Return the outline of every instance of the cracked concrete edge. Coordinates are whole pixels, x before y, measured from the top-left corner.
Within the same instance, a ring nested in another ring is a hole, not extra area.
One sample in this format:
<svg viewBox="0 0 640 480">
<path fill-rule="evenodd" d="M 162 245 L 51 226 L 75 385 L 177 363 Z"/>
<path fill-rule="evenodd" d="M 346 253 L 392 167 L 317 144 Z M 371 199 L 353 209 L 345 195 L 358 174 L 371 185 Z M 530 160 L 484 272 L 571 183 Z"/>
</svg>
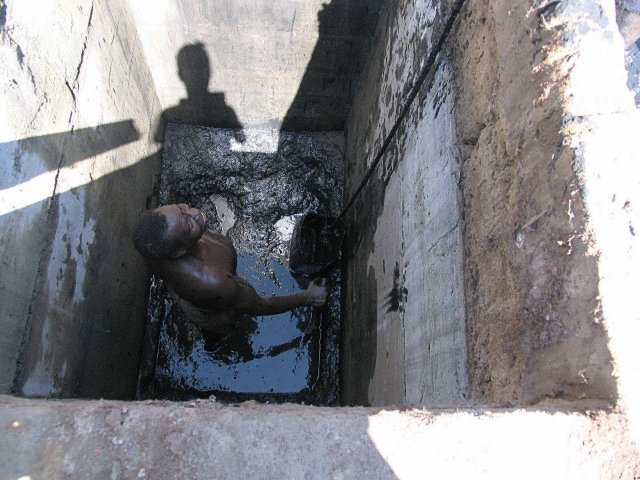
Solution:
<svg viewBox="0 0 640 480">
<path fill-rule="evenodd" d="M 249 402 L 234 406 L 224 406 L 208 400 L 178 403 L 166 402 L 67 401 L 31 400 L 0 396 L 0 474 L 6 478 L 31 477 L 112 478 L 362 478 L 363 474 L 370 478 L 424 478 L 431 475 L 450 478 L 633 479 L 640 471 L 638 452 L 626 435 L 626 418 L 618 413 L 595 409 L 563 410 L 561 405 L 523 409 L 464 408 L 431 410 L 407 407 L 400 410 L 361 408 L 322 408 L 288 404 L 275 406 Z"/>
</svg>

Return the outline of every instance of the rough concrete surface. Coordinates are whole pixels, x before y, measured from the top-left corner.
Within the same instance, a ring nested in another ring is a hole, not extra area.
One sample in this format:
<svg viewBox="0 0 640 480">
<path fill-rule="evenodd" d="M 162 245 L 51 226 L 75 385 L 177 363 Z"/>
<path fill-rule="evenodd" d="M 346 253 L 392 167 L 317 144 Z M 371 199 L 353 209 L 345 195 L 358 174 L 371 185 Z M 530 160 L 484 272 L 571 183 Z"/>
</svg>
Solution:
<svg viewBox="0 0 640 480">
<path fill-rule="evenodd" d="M 396 138 L 348 215 L 347 252 L 350 267 L 345 285 L 346 297 L 343 375 L 343 400 L 348 404 L 388 405 L 396 403 L 438 405 L 457 403 L 466 398 L 467 383 L 465 326 L 462 267 L 461 216 L 459 184 L 459 167 L 452 116 L 453 103 L 451 71 L 448 61 L 438 62 L 435 73 L 420 93 L 399 130 Z M 366 273 L 366 283 L 357 272 Z"/>
<path fill-rule="evenodd" d="M 4 73 L 0 160 L 2 167 L 0 230 L 2 236 L 0 280 L 0 320 L 4 332 L 1 347 L 1 391 L 10 392 L 22 344 L 22 354 L 17 377 L 17 390 L 28 395 L 78 395 L 124 397 L 133 395 L 143 325 L 129 318 L 143 315 L 145 280 L 143 263 L 136 257 L 129 239 L 129 227 L 151 193 L 157 164 L 152 136 L 160 109 L 125 2 L 80 1 L 68 3 L 2 1 L 1 33 Z"/>
<path fill-rule="evenodd" d="M 347 197 L 352 195 L 371 166 L 397 121 L 408 104 L 408 100 L 422 73 L 434 60 L 440 38 L 447 33 L 449 23 L 459 3 L 452 0 L 434 2 L 427 0 L 410 1 L 403 0 L 397 2 L 387 1 L 381 10 L 371 53 L 355 94 L 347 126 L 347 153 L 350 160 L 347 164 Z"/>
<path fill-rule="evenodd" d="M 343 351 L 343 401 L 347 404 L 387 405 L 392 404 L 444 405 L 460 402 L 467 397 L 465 321 L 462 266 L 462 208 L 459 189 L 460 170 L 452 112 L 454 108 L 453 80 L 449 58 L 433 53 L 453 12 L 449 3 L 438 5 L 425 2 L 388 2 L 382 12 L 374 50 L 357 93 L 347 130 L 347 200 L 357 196 L 347 216 L 346 254 L 349 264 L 345 281 L 345 301 Z M 357 187 L 368 174 L 366 168 L 372 173 L 360 192 Z M 386 149 L 386 135 L 393 138 Z"/>
<path fill-rule="evenodd" d="M 131 2 L 157 92 L 170 121 L 228 128 L 282 125 L 282 130 L 342 130 L 358 76 L 365 62 L 381 0 L 274 1 L 270 0 L 161 0 L 151 9 L 142 2 Z M 198 102 L 210 102 L 218 112 L 196 121 L 185 117 L 185 108 L 191 102 L 178 73 L 177 54 L 185 45 L 202 43 L 204 55 L 189 58 L 182 68 L 202 76 L 203 88 L 210 91 L 201 95 Z"/>
<path fill-rule="evenodd" d="M 434 478 L 523 479 L 633 479 L 640 473 L 637 454 L 626 437 L 624 416 L 600 411 L 561 411 L 550 408 L 523 410 L 419 410 L 388 411 L 359 408 L 318 408 L 290 405 L 272 406 L 249 403 L 226 407 L 206 400 L 187 403 L 78 401 L 37 401 L 2 397 L 0 405 L 0 477 L 5 478 L 109 478 L 113 479 L 158 478 L 230 479 L 235 478 L 322 478 L 343 479 L 360 478 L 393 479 Z"/>
</svg>

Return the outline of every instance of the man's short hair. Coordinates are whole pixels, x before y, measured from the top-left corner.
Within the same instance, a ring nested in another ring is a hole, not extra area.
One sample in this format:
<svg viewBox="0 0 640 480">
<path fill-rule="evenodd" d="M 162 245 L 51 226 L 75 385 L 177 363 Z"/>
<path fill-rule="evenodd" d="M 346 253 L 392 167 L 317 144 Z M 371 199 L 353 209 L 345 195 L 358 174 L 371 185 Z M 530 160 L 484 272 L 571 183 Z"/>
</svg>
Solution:
<svg viewBox="0 0 640 480">
<path fill-rule="evenodd" d="M 165 217 L 161 214 L 153 211 L 146 211 L 140 217 L 134 226 L 133 235 L 133 242 L 136 249 L 145 257 L 160 258 L 165 258 L 170 257 L 179 247 L 176 242 L 166 238 L 167 224 Z"/>
</svg>

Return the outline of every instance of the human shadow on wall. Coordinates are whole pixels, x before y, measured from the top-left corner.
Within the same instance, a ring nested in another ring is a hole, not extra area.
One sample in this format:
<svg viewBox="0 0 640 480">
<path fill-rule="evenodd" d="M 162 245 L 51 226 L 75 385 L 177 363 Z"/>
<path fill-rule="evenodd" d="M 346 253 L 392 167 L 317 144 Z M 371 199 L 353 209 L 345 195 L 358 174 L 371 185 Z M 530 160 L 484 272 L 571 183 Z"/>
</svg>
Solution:
<svg viewBox="0 0 640 480">
<path fill-rule="evenodd" d="M 185 124 L 221 128 L 242 129 L 242 125 L 238 120 L 235 112 L 226 102 L 224 92 L 209 92 L 208 87 L 211 74 L 211 67 L 208 55 L 203 44 L 199 42 L 185 45 L 179 50 L 176 57 L 179 77 L 184 84 L 187 92 L 187 98 L 180 100 L 179 104 L 163 111 L 155 140 L 162 143 L 164 136 L 164 129 L 167 123 Z M 244 141 L 244 135 L 239 131 L 235 136 L 237 141 Z"/>
</svg>

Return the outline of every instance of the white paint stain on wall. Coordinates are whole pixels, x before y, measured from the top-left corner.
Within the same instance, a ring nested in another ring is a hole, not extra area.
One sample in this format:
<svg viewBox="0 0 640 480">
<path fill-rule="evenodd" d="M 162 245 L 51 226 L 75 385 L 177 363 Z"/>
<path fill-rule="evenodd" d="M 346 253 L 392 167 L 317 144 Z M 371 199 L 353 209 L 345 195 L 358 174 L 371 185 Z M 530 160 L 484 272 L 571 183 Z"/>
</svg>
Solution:
<svg viewBox="0 0 640 480">
<path fill-rule="evenodd" d="M 42 354 L 36 366 L 24 383 L 22 390 L 22 394 L 26 396 L 49 396 L 54 395 L 58 392 L 53 380 L 53 373 L 49 366 L 45 365 L 44 360 L 48 345 L 51 332 L 51 324 L 50 319 L 45 319 L 42 331 L 42 335 L 40 339 L 40 350 Z"/>
<path fill-rule="evenodd" d="M 56 372 L 51 369 L 59 363 L 52 357 L 66 354 L 65 350 L 54 344 L 61 332 L 69 327 L 59 319 L 67 315 L 64 310 L 84 302 L 84 284 L 89 256 L 89 248 L 94 241 L 96 224 L 95 220 L 85 215 L 85 196 L 83 192 L 78 193 L 68 193 L 61 196 L 58 208 L 58 226 L 52 243 L 50 256 L 45 275 L 48 295 L 46 301 L 49 306 L 49 311 L 43 320 L 43 325 L 40 337 L 39 357 L 34 367 L 24 382 L 22 393 L 28 396 L 42 396 L 55 395 L 58 391 L 58 386 L 68 372 L 66 359 L 62 359 L 62 365 Z"/>
<path fill-rule="evenodd" d="M 85 275 L 89 254 L 89 247 L 95 239 L 95 220 L 85 215 L 85 196 L 83 191 L 78 189 L 78 193 L 61 196 L 58 214 L 58 227 L 53 241 L 51 257 L 47 268 L 46 279 L 47 277 L 49 295 L 48 300 L 51 304 L 68 302 L 70 299 L 75 305 L 84 300 L 83 289 Z M 69 279 L 72 279 L 71 293 L 64 291 L 63 286 L 69 283 Z M 64 297 L 70 293 L 71 299 Z"/>
</svg>

